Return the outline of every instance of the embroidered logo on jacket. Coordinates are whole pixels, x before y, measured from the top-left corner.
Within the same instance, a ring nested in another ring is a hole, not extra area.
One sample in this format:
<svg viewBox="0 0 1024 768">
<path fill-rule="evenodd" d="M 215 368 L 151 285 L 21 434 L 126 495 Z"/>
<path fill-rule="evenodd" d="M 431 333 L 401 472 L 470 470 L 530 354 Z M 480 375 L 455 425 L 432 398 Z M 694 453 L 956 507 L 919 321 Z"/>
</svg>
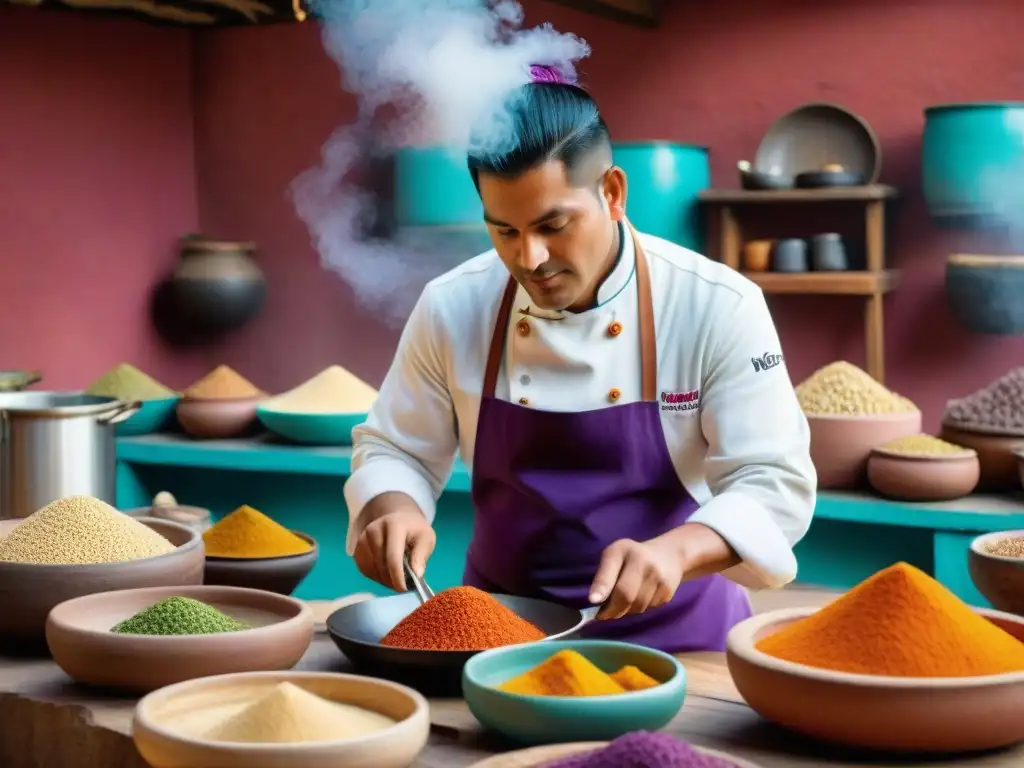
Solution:
<svg viewBox="0 0 1024 768">
<path fill-rule="evenodd" d="M 660 396 L 661 406 L 661 411 L 693 411 L 699 409 L 699 389 L 695 389 L 685 392 L 662 392 Z"/>
<path fill-rule="evenodd" d="M 751 361 L 755 372 L 767 370 L 779 366 L 784 362 L 784 358 L 782 354 L 773 354 L 766 352 L 759 358 L 752 356 Z"/>
</svg>

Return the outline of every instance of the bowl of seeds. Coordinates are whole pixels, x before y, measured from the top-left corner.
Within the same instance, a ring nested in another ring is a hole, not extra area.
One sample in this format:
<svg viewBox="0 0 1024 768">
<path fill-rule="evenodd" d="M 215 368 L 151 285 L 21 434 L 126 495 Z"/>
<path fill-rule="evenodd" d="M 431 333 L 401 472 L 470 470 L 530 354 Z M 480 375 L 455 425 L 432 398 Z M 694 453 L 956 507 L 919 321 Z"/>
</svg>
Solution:
<svg viewBox="0 0 1024 768">
<path fill-rule="evenodd" d="M 997 610 L 1024 616 L 1024 530 L 1010 530 L 985 534 L 973 539 L 968 552 L 968 566 L 971 579 L 978 590 Z"/>
<path fill-rule="evenodd" d="M 259 405 L 268 395 L 229 367 L 222 364 L 183 391 L 181 400 L 177 403 L 176 410 L 177 419 L 183 431 L 192 437 L 203 439 L 225 439 L 243 436 L 254 426 Z"/>
<path fill-rule="evenodd" d="M 887 389 L 858 367 L 842 360 L 821 368 L 796 387 L 796 394 L 809 424 L 811 440 L 811 457 L 818 474 L 818 487 L 822 489 L 847 489 L 862 486 L 866 480 L 868 459 L 873 449 L 890 441 L 921 433 L 922 413 L 911 401 Z"/>
<path fill-rule="evenodd" d="M 47 615 L 54 606 L 75 597 L 118 589 L 202 584 L 205 550 L 201 534 L 186 526 L 163 519 L 130 517 L 98 499 L 87 496 L 71 496 L 54 501 L 23 520 L 0 520 L 0 639 L 13 644 L 43 645 Z"/>
<path fill-rule="evenodd" d="M 873 449 L 868 459 L 867 470 L 869 484 L 880 495 L 897 500 L 917 502 L 947 501 L 963 497 L 971 493 L 977 485 L 980 474 L 977 452 L 926 434 L 919 434 L 895 439 Z"/>
<path fill-rule="evenodd" d="M 142 403 L 140 409 L 126 420 L 117 424 L 115 429 L 118 436 L 133 436 L 151 434 L 169 427 L 173 420 L 175 407 L 180 397 L 178 393 L 160 383 L 147 374 L 127 363 L 121 363 L 108 371 L 90 384 L 85 390 L 86 394 L 111 397 L 127 402 L 137 401 Z"/>
<path fill-rule="evenodd" d="M 231 587 L 185 586 L 121 590 L 87 595 L 58 604 L 50 613 L 46 623 L 46 642 L 56 664 L 70 677 L 80 683 L 141 694 L 186 680 L 214 675 L 258 671 L 280 671 L 292 668 L 307 651 L 314 632 L 314 618 L 310 608 L 298 600 L 264 591 Z"/>
<path fill-rule="evenodd" d="M 1018 367 L 996 379 L 981 389 L 961 398 L 949 400 L 943 416 L 941 438 L 974 450 L 978 453 L 981 474 L 978 491 L 1002 492 L 1020 489 L 1019 462 L 1013 451 L 1016 447 L 1024 447 L 1024 367 Z"/>
</svg>

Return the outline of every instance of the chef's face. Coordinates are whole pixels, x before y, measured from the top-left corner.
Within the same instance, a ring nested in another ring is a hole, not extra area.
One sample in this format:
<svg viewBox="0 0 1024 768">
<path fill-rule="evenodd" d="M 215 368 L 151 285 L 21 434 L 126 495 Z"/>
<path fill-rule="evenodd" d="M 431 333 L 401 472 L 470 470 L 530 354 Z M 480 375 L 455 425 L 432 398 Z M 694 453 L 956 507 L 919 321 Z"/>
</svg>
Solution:
<svg viewBox="0 0 1024 768">
<path fill-rule="evenodd" d="M 612 268 L 617 254 L 617 222 L 623 218 L 626 192 L 625 174 L 618 168 L 597 168 L 584 179 L 569 179 L 561 161 L 550 161 L 513 178 L 480 172 L 479 187 L 489 233 L 500 257 L 511 274 L 526 290 L 535 304 L 544 309 L 582 311 L 592 306 L 600 283 Z"/>
</svg>

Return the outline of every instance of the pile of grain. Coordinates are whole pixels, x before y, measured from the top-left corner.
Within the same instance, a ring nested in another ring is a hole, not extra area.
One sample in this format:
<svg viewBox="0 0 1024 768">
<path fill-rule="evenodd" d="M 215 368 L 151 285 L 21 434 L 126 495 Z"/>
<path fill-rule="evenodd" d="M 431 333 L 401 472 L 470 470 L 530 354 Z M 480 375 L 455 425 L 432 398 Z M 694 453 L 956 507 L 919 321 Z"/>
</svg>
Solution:
<svg viewBox="0 0 1024 768">
<path fill-rule="evenodd" d="M 180 596 L 173 596 L 161 600 L 113 626 L 111 632 L 121 634 L 169 636 L 176 635 L 200 635 L 242 631 L 252 627 L 237 620 L 210 605 L 194 599 Z"/>
<path fill-rule="evenodd" d="M 1017 367 L 983 388 L 965 397 L 949 401 L 946 407 L 943 423 L 954 428 L 995 434 L 1024 435 L 1024 367 Z"/>
<path fill-rule="evenodd" d="M 811 416 L 870 416 L 882 414 L 909 413 L 919 410 L 911 401 L 887 389 L 858 367 L 842 360 L 821 368 L 796 387 L 796 393 L 804 413 Z"/>
<path fill-rule="evenodd" d="M 121 363 L 108 371 L 87 387 L 85 392 L 91 395 L 115 398 L 126 401 L 145 401 L 178 397 L 177 393 L 131 365 L 126 363 Z"/>
<path fill-rule="evenodd" d="M 205 738 L 212 741 L 242 743 L 291 743 L 348 740 L 369 734 L 394 725 L 396 721 L 379 713 L 325 699 L 291 683 L 283 682 L 236 714 L 215 725 L 205 734 Z"/>
<path fill-rule="evenodd" d="M 340 366 L 331 366 L 296 388 L 272 398 L 263 404 L 264 409 L 281 412 L 298 413 L 333 414 L 366 413 L 372 405 L 378 394 L 376 390 Z"/>
<path fill-rule="evenodd" d="M 1015 536 L 1000 539 L 986 546 L 986 551 L 990 554 L 1002 557 L 1020 558 L 1024 559 L 1024 536 Z"/>
<path fill-rule="evenodd" d="M 908 456 L 940 457 L 966 453 L 969 449 L 926 434 L 919 434 L 894 439 L 880 446 L 878 450 Z"/>
<path fill-rule="evenodd" d="M 185 398 L 199 400 L 224 399 L 239 399 L 263 397 L 265 393 L 232 369 L 225 365 L 221 365 L 194 383 L 182 393 Z"/>
<path fill-rule="evenodd" d="M 173 544 L 156 532 L 98 499 L 82 495 L 66 497 L 53 502 L 28 517 L 0 542 L 0 561 L 36 564 L 57 565 L 113 563 L 141 559 L 169 553 L 175 549 Z"/>
</svg>

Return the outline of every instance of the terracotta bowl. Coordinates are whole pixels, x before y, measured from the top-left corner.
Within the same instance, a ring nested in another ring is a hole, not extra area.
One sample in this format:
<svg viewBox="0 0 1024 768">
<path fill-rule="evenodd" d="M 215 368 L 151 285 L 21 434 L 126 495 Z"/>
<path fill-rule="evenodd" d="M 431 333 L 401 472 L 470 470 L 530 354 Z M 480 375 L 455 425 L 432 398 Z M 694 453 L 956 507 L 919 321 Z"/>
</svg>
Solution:
<svg viewBox="0 0 1024 768">
<path fill-rule="evenodd" d="M 194 438 L 207 439 L 225 439 L 237 437 L 245 433 L 255 422 L 257 406 L 266 398 L 262 395 L 257 397 L 234 399 L 204 399 L 184 398 L 177 403 L 176 410 L 178 421 L 183 431 Z"/>
<path fill-rule="evenodd" d="M 426 745 L 429 732 L 429 707 L 425 698 L 413 689 L 388 681 L 347 674 L 303 672 L 264 672 L 210 677 L 177 684 L 149 694 L 138 703 L 133 721 L 133 737 L 138 751 L 152 768 L 280 768 L 287 766 L 315 768 L 408 768 Z M 249 744 L 214 742 L 201 738 L 214 718 L 231 715 L 283 682 L 289 682 L 327 699 L 373 710 L 398 721 L 395 725 L 356 739 L 324 742 L 277 744 Z"/>
<path fill-rule="evenodd" d="M 984 534 L 973 540 L 968 551 L 968 567 L 971 578 L 976 588 L 997 610 L 1024 616 L 1024 557 L 1007 557 L 995 555 L 988 552 L 986 547 L 1004 538 L 1024 537 L 1024 530 L 1013 530 Z"/>
<path fill-rule="evenodd" d="M 895 439 L 920 433 L 922 422 L 920 410 L 908 413 L 890 414 L 856 417 L 807 415 L 811 438 L 811 457 L 818 474 L 818 488 L 823 489 L 849 489 L 861 486 L 865 483 L 868 459 L 873 449 Z"/>
<path fill-rule="evenodd" d="M 474 764 L 469 768 L 541 768 L 552 762 L 605 747 L 610 742 L 578 742 L 574 743 L 533 747 L 490 757 Z M 734 768 L 761 768 L 756 764 L 727 753 L 693 745 L 694 749 L 702 755 L 724 761 Z"/>
<path fill-rule="evenodd" d="M 87 565 L 43 565 L 0 562 L 0 639 L 24 643 L 45 649 L 45 629 L 47 617 L 53 607 L 68 600 L 105 591 L 153 587 L 172 587 L 198 585 L 203 582 L 204 548 L 201 535 L 185 526 L 165 520 L 149 518 L 134 518 L 174 543 L 177 548 L 168 554 L 133 561 Z M 4 535 L 21 521 L 0 521 L 0 536 Z"/>
<path fill-rule="evenodd" d="M 206 557 L 204 584 L 244 587 L 263 590 L 289 596 L 310 572 L 318 560 L 318 544 L 311 536 L 294 530 L 293 533 L 311 544 L 313 549 L 306 553 L 282 557 L 268 558 L 248 558 Z"/>
<path fill-rule="evenodd" d="M 1024 436 L 1012 436 L 991 434 L 969 431 L 943 423 L 940 437 L 952 443 L 975 450 L 978 455 L 980 470 L 980 479 L 976 491 L 1000 492 L 1020 489 L 1021 483 L 1018 466 L 1019 461 L 1013 452 L 1014 446 L 1024 446 Z"/>
<path fill-rule="evenodd" d="M 978 456 L 974 450 L 966 449 L 960 453 L 940 455 L 911 455 L 892 452 L 876 448 L 870 455 L 867 468 L 869 485 L 881 495 L 898 500 L 917 502 L 943 501 L 961 498 L 971 493 L 977 485 L 980 474 Z"/>
<path fill-rule="evenodd" d="M 1017 460 L 1018 477 L 1020 485 L 1024 487 L 1024 445 L 1012 447 L 1011 451 Z"/>
<path fill-rule="evenodd" d="M 756 649 L 755 644 L 761 639 L 815 612 L 814 608 L 798 608 L 763 613 L 734 626 L 727 638 L 727 663 L 734 682 L 747 704 L 764 718 L 798 733 L 847 746 L 888 751 L 920 753 L 954 753 L 1003 747 L 1024 740 L 1024 672 L 971 678 L 902 678 L 834 672 L 776 659 Z M 1024 619 L 995 611 L 976 609 L 981 615 L 1024 641 Z"/>
<path fill-rule="evenodd" d="M 197 677 L 240 672 L 291 669 L 307 651 L 315 629 L 311 608 L 294 599 L 262 591 L 227 587 L 193 586 L 123 590 L 89 595 L 61 603 L 52 610 L 46 624 L 46 641 L 56 664 L 78 683 L 142 693 Z M 111 633 L 110 628 L 162 599 L 174 596 L 187 597 L 202 601 L 254 628 L 238 632 L 184 636 L 146 636 Z"/>
</svg>

